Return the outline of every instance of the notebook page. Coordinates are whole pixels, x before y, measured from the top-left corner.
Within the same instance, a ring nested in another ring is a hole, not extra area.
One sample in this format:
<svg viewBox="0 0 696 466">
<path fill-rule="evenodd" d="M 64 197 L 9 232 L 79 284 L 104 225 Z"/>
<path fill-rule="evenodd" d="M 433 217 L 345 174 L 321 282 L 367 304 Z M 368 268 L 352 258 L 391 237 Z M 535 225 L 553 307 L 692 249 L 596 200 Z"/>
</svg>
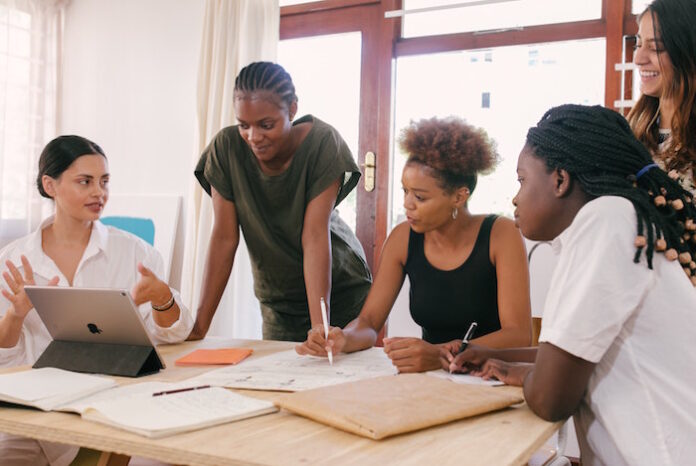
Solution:
<svg viewBox="0 0 696 466">
<path fill-rule="evenodd" d="M 142 395 L 96 402 L 82 416 L 90 420 L 90 413 L 96 411 L 100 415 L 92 419 L 147 435 L 158 436 L 156 432 L 165 433 L 173 433 L 255 415 L 277 411 L 272 402 L 240 395 L 219 387 L 212 387 L 207 389 L 193 390 L 160 396 Z"/>
<path fill-rule="evenodd" d="M 0 375 L 0 394 L 12 398 L 18 402 L 33 405 L 45 410 L 50 410 L 61 404 L 108 388 L 117 385 L 112 379 L 105 377 L 85 374 L 47 367 L 43 368 Z"/>
<path fill-rule="evenodd" d="M 160 391 L 170 390 L 178 388 L 177 384 L 162 382 L 143 382 L 114 387 L 68 403 L 56 408 L 55 410 L 82 413 L 91 407 L 98 403 L 146 395 L 150 396 L 154 393 Z"/>
</svg>

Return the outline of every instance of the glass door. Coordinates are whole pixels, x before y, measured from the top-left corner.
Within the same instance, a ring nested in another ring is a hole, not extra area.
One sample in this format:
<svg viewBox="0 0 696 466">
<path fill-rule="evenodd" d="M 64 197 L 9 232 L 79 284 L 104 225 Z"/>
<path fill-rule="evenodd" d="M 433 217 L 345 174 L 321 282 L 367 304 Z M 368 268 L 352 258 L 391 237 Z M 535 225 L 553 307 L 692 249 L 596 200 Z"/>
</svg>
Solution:
<svg viewBox="0 0 696 466">
<path fill-rule="evenodd" d="M 281 7 L 280 40 L 278 62 L 287 69 L 295 81 L 298 98 L 299 114 L 310 113 L 335 127 L 350 146 L 363 175 L 354 193 L 339 206 L 339 212 L 349 225 L 353 227 L 365 251 L 370 267 L 374 272 L 378 254 L 386 236 L 390 148 L 389 135 L 378 128 L 389 128 L 390 110 L 392 47 L 394 30 L 385 30 L 384 10 L 393 7 L 394 1 L 350 0 L 343 2 L 316 2 L 305 5 Z"/>
<path fill-rule="evenodd" d="M 336 128 L 350 148 L 358 164 L 359 144 L 360 87 L 361 53 L 362 40 L 360 32 L 345 33 L 284 40 L 280 42 L 278 52 L 278 61 L 289 73 L 293 79 L 298 97 L 298 116 L 310 114 Z M 337 207 L 340 215 L 352 229 L 356 231 L 357 209 L 356 202 L 358 189 L 356 189 Z"/>
</svg>

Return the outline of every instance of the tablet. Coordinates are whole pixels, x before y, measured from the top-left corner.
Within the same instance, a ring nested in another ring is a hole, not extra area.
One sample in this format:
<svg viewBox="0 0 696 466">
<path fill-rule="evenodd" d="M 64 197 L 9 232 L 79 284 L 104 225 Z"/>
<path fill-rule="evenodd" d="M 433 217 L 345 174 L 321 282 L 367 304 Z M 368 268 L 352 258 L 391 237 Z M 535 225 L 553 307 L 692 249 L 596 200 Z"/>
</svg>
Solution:
<svg viewBox="0 0 696 466">
<path fill-rule="evenodd" d="M 150 373 L 165 367 L 147 330 L 141 314 L 127 290 L 117 289 L 58 287 L 53 286 L 25 286 L 25 290 L 38 314 L 54 341 L 41 356 L 34 367 L 59 367 L 63 369 L 119 375 L 143 375 L 145 370 Z M 140 358 L 147 367 L 132 373 Z M 69 369 L 65 364 L 74 366 Z"/>
</svg>

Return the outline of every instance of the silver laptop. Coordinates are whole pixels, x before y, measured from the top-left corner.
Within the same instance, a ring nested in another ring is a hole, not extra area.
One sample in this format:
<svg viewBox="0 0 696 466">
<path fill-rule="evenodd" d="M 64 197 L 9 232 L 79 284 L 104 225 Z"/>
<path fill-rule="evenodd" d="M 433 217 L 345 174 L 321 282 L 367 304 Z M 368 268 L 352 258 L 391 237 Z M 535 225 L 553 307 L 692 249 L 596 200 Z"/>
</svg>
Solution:
<svg viewBox="0 0 696 466">
<path fill-rule="evenodd" d="M 157 358 L 164 369 L 164 364 L 146 328 L 142 317 L 129 292 L 121 289 L 79 288 L 47 286 L 25 286 L 26 291 L 35 309 L 54 341 L 75 343 L 72 348 L 82 348 L 77 343 L 96 344 L 93 348 L 113 348 L 109 345 L 119 345 L 135 347 L 148 347 L 154 350 L 153 358 Z"/>
</svg>

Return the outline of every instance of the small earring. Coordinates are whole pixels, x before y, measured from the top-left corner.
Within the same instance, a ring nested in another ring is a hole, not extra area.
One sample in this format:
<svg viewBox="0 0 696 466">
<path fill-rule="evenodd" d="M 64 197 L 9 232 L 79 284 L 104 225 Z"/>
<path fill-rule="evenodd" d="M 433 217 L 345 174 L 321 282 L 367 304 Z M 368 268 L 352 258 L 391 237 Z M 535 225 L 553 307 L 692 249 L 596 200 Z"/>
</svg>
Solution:
<svg viewBox="0 0 696 466">
<path fill-rule="evenodd" d="M 451 213 L 451 216 L 453 220 L 457 218 L 458 214 L 458 210 L 455 206 L 455 209 L 454 207 Z"/>
</svg>

